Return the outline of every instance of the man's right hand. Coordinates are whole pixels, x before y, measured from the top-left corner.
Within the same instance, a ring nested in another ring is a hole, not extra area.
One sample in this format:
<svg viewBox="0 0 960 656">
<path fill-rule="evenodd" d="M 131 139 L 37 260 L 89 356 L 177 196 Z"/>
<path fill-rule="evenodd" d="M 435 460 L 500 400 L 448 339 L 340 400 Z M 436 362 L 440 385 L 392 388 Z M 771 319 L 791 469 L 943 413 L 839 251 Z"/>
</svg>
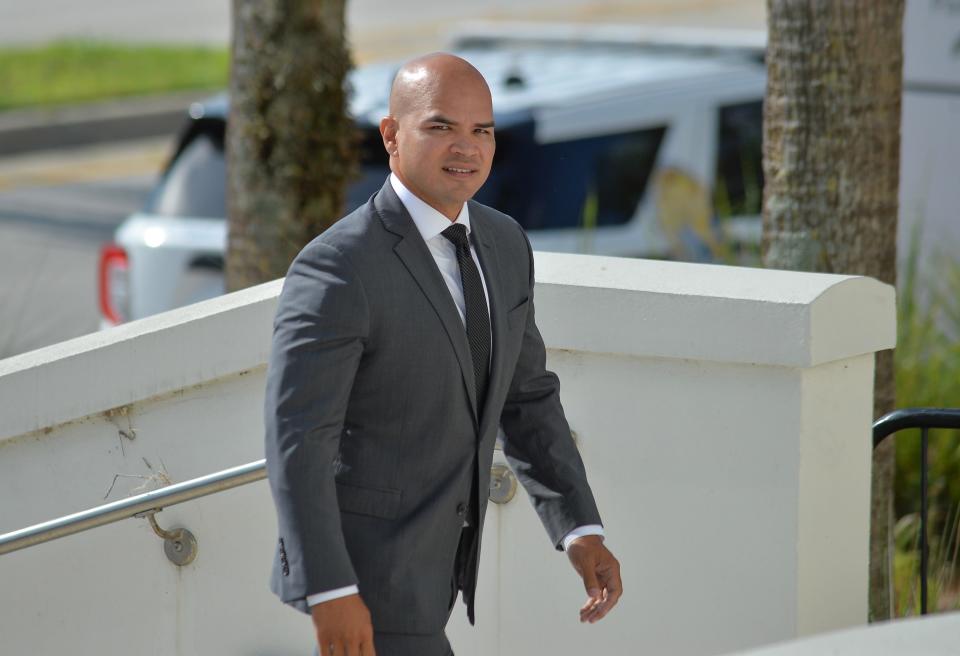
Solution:
<svg viewBox="0 0 960 656">
<path fill-rule="evenodd" d="M 373 637 L 373 630 L 370 613 L 359 594 L 354 594 L 317 604 L 310 608 L 315 628 L 320 656 L 375 656 Z"/>
</svg>

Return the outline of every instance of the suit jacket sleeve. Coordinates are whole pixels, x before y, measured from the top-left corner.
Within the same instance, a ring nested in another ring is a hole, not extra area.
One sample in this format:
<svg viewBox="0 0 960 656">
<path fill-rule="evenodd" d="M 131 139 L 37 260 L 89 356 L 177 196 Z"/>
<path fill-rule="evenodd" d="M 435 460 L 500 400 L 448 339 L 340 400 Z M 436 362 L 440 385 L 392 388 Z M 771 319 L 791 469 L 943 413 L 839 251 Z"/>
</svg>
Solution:
<svg viewBox="0 0 960 656">
<path fill-rule="evenodd" d="M 521 349 L 501 417 L 501 424 L 505 434 L 504 455 L 528 493 L 539 516 L 556 548 L 561 551 L 563 537 L 578 526 L 602 523 L 586 475 L 582 460 L 573 439 L 560 402 L 558 377 L 552 372 L 547 370 L 545 348 L 535 321 L 533 299 L 534 276 L 532 252 L 524 234 L 529 260 L 529 304 Z"/>
<path fill-rule="evenodd" d="M 361 283 L 345 257 L 335 248 L 316 239 L 297 256 L 290 268 L 280 296 L 274 326 L 265 397 L 265 448 L 268 477 L 277 511 L 280 539 L 273 581 L 274 591 L 287 603 L 298 603 L 309 594 L 357 584 L 357 578 L 344 543 L 334 477 L 347 404 L 369 326 L 368 307 Z"/>
</svg>

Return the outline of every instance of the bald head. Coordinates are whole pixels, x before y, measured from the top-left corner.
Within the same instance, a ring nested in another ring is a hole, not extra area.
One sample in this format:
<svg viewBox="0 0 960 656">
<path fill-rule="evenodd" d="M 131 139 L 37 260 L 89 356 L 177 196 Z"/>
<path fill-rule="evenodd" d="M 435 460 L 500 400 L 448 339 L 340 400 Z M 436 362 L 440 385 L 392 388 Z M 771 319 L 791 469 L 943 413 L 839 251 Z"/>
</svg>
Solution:
<svg viewBox="0 0 960 656">
<path fill-rule="evenodd" d="M 400 118 L 427 103 L 444 87 L 479 90 L 489 99 L 490 92 L 486 82 L 478 70 L 466 60 L 448 53 L 437 52 L 418 57 L 407 62 L 399 69 L 392 83 L 389 101 L 389 112 L 392 117 Z"/>
<path fill-rule="evenodd" d="M 432 53 L 407 62 L 397 73 L 391 89 L 389 115 L 381 120 L 380 129 L 392 172 L 406 189 L 451 220 L 455 220 L 466 201 L 472 197 L 488 177 L 495 149 L 493 110 L 490 90 L 479 71 L 463 59 L 447 53 Z"/>
</svg>

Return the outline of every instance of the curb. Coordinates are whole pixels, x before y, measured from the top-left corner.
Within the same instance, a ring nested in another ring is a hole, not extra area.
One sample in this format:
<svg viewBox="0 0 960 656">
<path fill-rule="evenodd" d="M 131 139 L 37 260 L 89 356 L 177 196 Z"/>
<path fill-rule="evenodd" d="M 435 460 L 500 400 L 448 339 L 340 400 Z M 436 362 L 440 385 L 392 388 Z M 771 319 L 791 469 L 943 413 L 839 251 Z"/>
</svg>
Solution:
<svg viewBox="0 0 960 656">
<path fill-rule="evenodd" d="M 162 95 L 35 110 L 16 110 L 0 113 L 0 157 L 38 151 L 76 147 L 108 142 L 171 135 L 179 130 L 187 116 L 190 104 L 217 94 L 213 89 Z"/>
</svg>

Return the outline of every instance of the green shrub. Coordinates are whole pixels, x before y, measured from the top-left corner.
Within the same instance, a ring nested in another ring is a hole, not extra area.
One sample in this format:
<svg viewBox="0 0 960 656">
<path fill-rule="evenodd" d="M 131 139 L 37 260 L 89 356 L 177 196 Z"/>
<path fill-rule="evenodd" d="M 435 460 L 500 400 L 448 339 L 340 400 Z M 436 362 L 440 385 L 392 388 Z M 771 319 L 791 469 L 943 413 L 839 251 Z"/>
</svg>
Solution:
<svg viewBox="0 0 960 656">
<path fill-rule="evenodd" d="M 960 408 L 960 260 L 944 252 L 936 253 L 924 262 L 919 259 L 920 229 L 912 235 L 899 290 L 898 342 L 895 354 L 897 408 L 924 407 Z M 960 512 L 960 431 L 936 430 L 930 432 L 928 488 L 929 499 L 930 581 L 930 610 L 937 608 L 938 597 L 947 600 L 955 608 L 958 516 Z M 895 511 L 898 518 L 894 575 L 898 615 L 919 612 L 917 530 L 919 525 L 920 487 L 920 431 L 903 431 L 897 435 L 896 454 Z"/>
</svg>

